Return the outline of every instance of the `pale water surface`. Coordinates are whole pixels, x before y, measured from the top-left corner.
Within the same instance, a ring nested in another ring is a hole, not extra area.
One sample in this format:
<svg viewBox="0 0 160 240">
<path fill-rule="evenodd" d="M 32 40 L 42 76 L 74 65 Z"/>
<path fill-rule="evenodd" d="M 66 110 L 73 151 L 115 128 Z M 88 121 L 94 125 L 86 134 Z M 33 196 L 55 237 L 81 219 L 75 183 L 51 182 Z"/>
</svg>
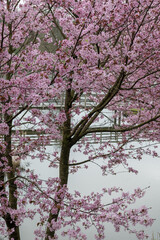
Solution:
<svg viewBox="0 0 160 240">
<path fill-rule="evenodd" d="M 131 191 L 135 188 L 139 187 L 144 188 L 150 186 L 145 195 L 143 199 L 138 200 L 134 206 L 139 207 L 143 205 L 146 205 L 153 208 L 150 211 L 150 216 L 156 219 L 152 227 L 147 228 L 146 231 L 150 236 L 149 240 L 154 232 L 155 236 L 160 230 L 160 159 L 148 156 L 144 156 L 142 161 L 138 161 L 132 160 L 132 166 L 136 168 L 139 172 L 138 175 L 126 173 L 120 173 L 115 176 L 110 175 L 106 177 L 102 176 L 100 169 L 95 165 L 92 164 L 89 170 L 81 170 L 77 173 L 70 176 L 69 181 L 69 187 L 72 192 L 75 189 L 83 193 L 84 194 L 88 194 L 93 191 L 98 192 L 104 187 L 108 188 L 109 187 L 118 186 L 122 187 L 126 191 Z M 106 224 L 106 240 L 135 240 L 137 239 L 135 235 L 131 235 L 123 231 L 116 233 L 113 228 L 111 224 Z M 21 228 L 21 232 L 22 240 L 35 240 L 33 232 L 36 227 L 36 221 L 32 221 L 26 220 Z M 41 177 L 45 178 L 56 175 L 56 172 L 52 169 L 48 169 L 45 163 L 40 164 L 38 161 L 34 160 L 35 161 L 31 163 L 31 167 L 38 169 L 38 172 Z M 94 239 L 94 231 L 90 230 L 87 235 L 89 240 Z M 81 156 L 76 155 L 77 159 Z"/>
</svg>

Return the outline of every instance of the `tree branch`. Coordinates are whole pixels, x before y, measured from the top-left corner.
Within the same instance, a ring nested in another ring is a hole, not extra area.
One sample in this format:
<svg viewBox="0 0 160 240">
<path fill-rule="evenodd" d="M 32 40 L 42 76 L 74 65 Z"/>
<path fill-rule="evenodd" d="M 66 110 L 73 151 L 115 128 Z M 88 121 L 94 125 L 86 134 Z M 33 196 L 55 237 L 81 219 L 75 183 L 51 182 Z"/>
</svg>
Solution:
<svg viewBox="0 0 160 240">
<path fill-rule="evenodd" d="M 10 122 L 23 112 L 25 110 L 28 108 L 28 105 L 27 105 L 24 107 L 17 113 L 6 122 L 9 123 Z"/>
<path fill-rule="evenodd" d="M 139 124 L 135 126 L 131 126 L 123 128 L 116 128 L 110 127 L 106 127 L 100 128 L 102 127 L 90 128 L 88 129 L 83 136 L 87 135 L 85 134 L 100 132 L 120 132 L 120 133 L 134 130 L 139 128 L 145 125 L 157 120 L 159 117 L 160 119 L 160 114 L 158 115 L 153 118 L 149 119 L 149 120 Z"/>
<path fill-rule="evenodd" d="M 86 135 L 87 130 L 89 127 L 97 117 L 99 114 L 106 106 L 114 97 L 118 92 L 123 81 L 126 75 L 126 74 L 123 69 L 122 69 L 117 80 L 111 88 L 106 95 L 96 107 L 89 113 L 87 117 L 79 122 L 75 127 L 72 132 L 70 136 L 71 137 L 73 136 L 71 143 L 72 147 L 82 136 Z"/>
<path fill-rule="evenodd" d="M 51 13 L 53 20 L 54 23 L 61 34 L 64 39 L 66 39 L 67 38 L 65 34 L 63 32 L 61 28 L 57 22 L 57 21 L 54 15 L 50 5 L 49 6 L 49 2 L 47 5 L 48 5 L 49 10 Z"/>
<path fill-rule="evenodd" d="M 5 20 L 5 16 L 2 17 L 3 21 L 2 26 L 1 39 L 1 49 L 0 50 L 2 50 L 3 46 L 4 36 L 4 32 Z"/>
</svg>

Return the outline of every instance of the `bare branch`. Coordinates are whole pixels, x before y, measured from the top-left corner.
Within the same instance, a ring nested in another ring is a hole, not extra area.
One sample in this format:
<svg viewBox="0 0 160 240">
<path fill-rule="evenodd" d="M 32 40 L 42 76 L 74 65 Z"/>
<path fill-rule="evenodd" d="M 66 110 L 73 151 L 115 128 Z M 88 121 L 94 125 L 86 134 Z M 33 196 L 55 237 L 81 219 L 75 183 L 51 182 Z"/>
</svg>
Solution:
<svg viewBox="0 0 160 240">
<path fill-rule="evenodd" d="M 72 132 L 70 136 L 71 137 L 73 136 L 71 143 L 71 145 L 74 145 L 82 136 L 86 135 L 87 130 L 100 113 L 114 97 L 118 92 L 123 81 L 126 75 L 126 74 L 123 69 L 122 69 L 117 80 L 111 88 L 106 95 L 96 107 L 88 114 L 86 118 L 80 121 L 75 127 Z"/>
<path fill-rule="evenodd" d="M 146 121 L 134 126 L 124 127 L 126 128 L 120 128 L 106 127 L 100 128 L 102 127 L 93 128 L 89 128 L 85 133 L 83 136 L 89 133 L 102 132 L 120 132 L 120 133 L 134 130 L 142 127 L 143 126 L 144 126 L 152 122 L 158 120 L 156 119 L 160 118 L 160 114 L 156 116 L 155 117 L 150 119 L 147 121 Z"/>
<path fill-rule="evenodd" d="M 9 123 L 10 122 L 23 112 L 25 110 L 28 108 L 28 105 L 27 105 L 24 107 L 17 113 L 11 118 L 6 122 Z"/>
</svg>

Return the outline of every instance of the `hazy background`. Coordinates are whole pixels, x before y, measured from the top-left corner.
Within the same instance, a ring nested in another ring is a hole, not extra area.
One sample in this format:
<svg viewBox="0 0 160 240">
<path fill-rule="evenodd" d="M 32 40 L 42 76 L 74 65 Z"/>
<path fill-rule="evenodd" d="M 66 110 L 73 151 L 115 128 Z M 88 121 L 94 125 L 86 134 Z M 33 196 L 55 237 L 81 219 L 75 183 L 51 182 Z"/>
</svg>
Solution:
<svg viewBox="0 0 160 240">
<path fill-rule="evenodd" d="M 145 228 L 146 232 L 150 235 L 149 239 L 151 239 L 153 232 L 156 237 L 158 232 L 160 232 L 160 158 L 154 158 L 150 156 L 144 155 L 142 161 L 134 160 L 130 160 L 133 167 L 139 171 L 138 175 L 133 174 L 129 173 L 120 173 L 115 176 L 110 175 L 108 176 L 102 176 L 101 171 L 96 165 L 92 164 L 88 165 L 90 166 L 88 170 L 79 170 L 79 172 L 69 177 L 69 185 L 70 191 L 78 190 L 83 194 L 88 194 L 93 191 L 96 192 L 100 191 L 104 187 L 108 188 L 109 187 L 117 186 L 122 187 L 124 191 L 128 191 L 132 192 L 134 188 L 141 187 L 142 189 L 151 186 L 146 192 L 144 197 L 136 202 L 137 203 L 131 206 L 135 207 L 139 207 L 145 205 L 152 208 L 149 213 L 152 218 L 156 219 L 152 227 Z M 116 233 L 113 228 L 111 224 L 106 224 L 106 231 L 105 229 L 106 236 L 105 240 L 135 240 L 137 239 L 135 235 L 128 234 L 127 232 L 123 231 Z M 29 167 L 36 169 L 40 177 L 45 179 L 49 176 L 55 177 L 57 174 L 56 170 L 52 169 L 48 169 L 46 163 L 39 163 L 38 159 L 30 161 L 32 165 Z M 21 229 L 21 234 L 22 240 L 34 240 L 35 238 L 33 232 L 36 227 L 36 221 L 26 220 Z M 94 239 L 94 231 L 92 228 L 87 234 L 89 240 Z M 82 160 L 80 154 L 74 153 L 74 157 L 78 158 Z M 53 151 L 53 147 L 50 147 L 50 151 Z M 66 240 L 69 238 L 65 238 Z"/>
</svg>

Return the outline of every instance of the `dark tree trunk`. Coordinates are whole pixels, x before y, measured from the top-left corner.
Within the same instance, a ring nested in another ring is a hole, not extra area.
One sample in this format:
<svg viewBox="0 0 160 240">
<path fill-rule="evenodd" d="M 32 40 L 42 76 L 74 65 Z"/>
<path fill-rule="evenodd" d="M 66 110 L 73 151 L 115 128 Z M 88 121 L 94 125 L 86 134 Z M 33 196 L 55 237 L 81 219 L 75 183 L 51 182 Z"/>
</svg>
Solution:
<svg viewBox="0 0 160 240">
<path fill-rule="evenodd" d="M 4 115 L 4 122 L 8 125 L 9 131 L 8 135 L 4 136 L 4 140 L 6 145 L 6 150 L 4 156 L 5 158 L 6 156 L 8 163 L 9 168 L 10 166 L 10 172 L 6 174 L 8 179 L 7 179 L 9 183 L 9 192 L 8 207 L 9 207 L 14 210 L 18 209 L 17 208 L 17 199 L 16 195 L 17 191 L 17 186 L 15 183 L 15 172 L 13 168 L 11 152 L 12 152 L 11 144 L 12 140 L 12 131 L 11 133 L 12 127 L 12 116 L 8 115 L 7 111 Z M 14 220 L 12 220 L 12 218 L 10 214 L 6 212 L 6 213 L 3 217 L 6 223 L 7 227 L 8 230 L 12 230 L 14 229 L 13 233 L 10 235 L 9 239 L 20 240 L 19 226 L 16 226 L 16 224 Z M 13 54 L 14 52 L 13 46 L 12 46 L 11 42 L 13 33 L 12 30 L 12 23 L 8 23 L 7 25 L 8 27 L 8 33 L 9 31 L 8 38 L 9 46 L 8 50 L 9 54 Z M 11 80 L 12 76 L 13 73 L 10 70 L 12 63 L 12 58 L 10 58 L 10 59 L 7 63 L 8 66 L 8 70 L 6 75 L 6 79 L 9 81 Z M 9 12 L 10 10 L 10 1 L 7 1 L 7 8 Z M 10 101 L 10 97 L 8 93 L 8 99 L 6 103 L 9 103 Z M 4 189 L 5 191 L 5 187 L 4 185 Z"/>
<path fill-rule="evenodd" d="M 61 180 L 59 190 L 65 185 L 67 185 L 68 181 L 68 174 L 69 176 L 68 166 L 70 151 L 70 142 L 66 139 L 64 140 L 63 138 L 61 151 L 60 164 L 60 168 L 59 170 L 60 182 Z M 56 222 L 58 218 L 60 211 L 60 206 L 63 199 L 60 195 L 59 198 L 60 199 L 56 202 L 55 203 L 55 208 L 58 203 L 57 212 L 56 214 L 52 214 L 51 210 L 49 216 L 48 220 L 48 223 L 51 224 L 51 221 L 54 220 Z M 47 226 L 46 236 L 45 240 L 49 240 L 49 236 L 50 237 L 53 239 L 54 239 L 55 231 L 50 230 L 49 226 L 48 228 Z M 65 133 L 63 136 L 65 137 Z M 58 192 L 57 195 L 58 197 Z"/>
<path fill-rule="evenodd" d="M 7 158 L 8 162 L 8 166 L 9 166 L 11 170 L 6 174 L 8 179 L 7 179 L 9 183 L 9 207 L 16 211 L 17 207 L 17 199 L 16 195 L 17 191 L 17 186 L 15 183 L 15 172 L 13 167 L 12 160 L 11 151 L 12 151 L 11 147 L 12 135 L 11 131 L 12 125 L 12 121 L 10 121 L 11 118 L 12 117 L 7 114 L 5 114 L 4 119 L 5 117 L 5 122 L 7 123 L 9 128 L 9 132 L 8 135 L 5 136 L 4 139 L 6 143 L 6 148 L 5 157 Z M 14 229 L 14 232 L 10 235 L 9 239 L 20 240 L 20 237 L 19 226 L 16 226 L 15 221 L 12 219 L 10 214 L 9 213 L 5 213 L 7 214 L 4 217 L 8 230 Z"/>
<path fill-rule="evenodd" d="M 71 131 L 71 119 L 70 115 L 71 101 L 72 98 L 71 93 L 71 89 L 67 89 L 69 90 L 66 90 L 65 103 L 65 110 L 66 118 L 67 118 L 63 125 L 63 129 L 62 130 L 63 136 L 61 150 L 60 161 L 59 170 L 60 186 L 59 191 L 65 184 L 66 186 L 68 182 L 69 170 L 69 159 L 71 147 L 70 135 Z M 59 198 L 58 202 L 55 202 L 55 207 L 57 203 L 58 205 L 56 214 L 52 214 L 51 210 L 49 216 L 48 221 L 49 225 L 50 225 L 52 220 L 57 221 L 60 211 L 60 206 L 63 199 L 60 195 Z M 53 240 L 56 232 L 49 229 L 51 228 L 47 227 L 45 240 L 49 240 L 49 238 L 50 236 Z"/>
</svg>

